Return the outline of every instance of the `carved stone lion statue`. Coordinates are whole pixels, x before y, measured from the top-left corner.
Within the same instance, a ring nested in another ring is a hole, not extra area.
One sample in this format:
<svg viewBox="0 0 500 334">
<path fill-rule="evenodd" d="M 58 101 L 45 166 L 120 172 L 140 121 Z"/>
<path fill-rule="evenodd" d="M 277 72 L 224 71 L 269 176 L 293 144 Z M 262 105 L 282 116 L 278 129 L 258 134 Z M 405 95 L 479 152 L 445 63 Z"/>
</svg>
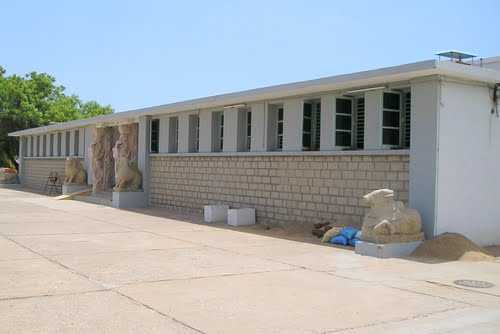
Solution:
<svg viewBox="0 0 500 334">
<path fill-rule="evenodd" d="M 409 242 L 423 239 L 421 218 L 417 210 L 406 208 L 402 202 L 394 200 L 394 194 L 393 190 L 387 189 L 379 189 L 365 195 L 363 198 L 369 205 L 370 209 L 364 218 L 362 228 L 362 240 L 377 243 L 388 243 Z"/>
<path fill-rule="evenodd" d="M 65 175 L 64 184 L 85 184 L 86 180 L 86 174 L 80 159 L 76 158 L 67 158 L 65 162 Z"/>
<path fill-rule="evenodd" d="M 115 176 L 116 180 L 116 184 L 113 190 L 118 192 L 133 191 L 138 191 L 141 189 L 142 177 L 141 173 L 138 168 L 137 163 L 129 161 L 126 157 L 119 157 L 117 161 L 115 161 L 116 167 L 116 174 Z"/>
</svg>

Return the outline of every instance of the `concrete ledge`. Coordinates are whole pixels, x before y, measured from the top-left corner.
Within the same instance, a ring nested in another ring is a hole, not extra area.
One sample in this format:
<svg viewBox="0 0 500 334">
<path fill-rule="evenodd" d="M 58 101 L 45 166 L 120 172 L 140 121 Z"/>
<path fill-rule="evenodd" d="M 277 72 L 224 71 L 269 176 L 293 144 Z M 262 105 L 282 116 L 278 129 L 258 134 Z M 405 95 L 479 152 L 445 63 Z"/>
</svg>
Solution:
<svg viewBox="0 0 500 334">
<path fill-rule="evenodd" d="M 147 201 L 146 194 L 142 191 L 138 191 L 134 192 L 112 192 L 112 206 L 116 208 L 142 208 L 147 207 Z"/>
<path fill-rule="evenodd" d="M 89 189 L 89 186 L 87 185 L 75 184 L 63 184 L 62 187 L 62 193 L 63 195 L 75 193 L 80 191 Z"/>
<path fill-rule="evenodd" d="M 381 258 L 385 258 L 404 257 L 410 255 L 423 241 L 416 241 L 404 243 L 397 243 L 379 244 L 363 241 L 358 241 L 355 247 L 355 251 L 357 254 L 375 257 Z"/>
</svg>

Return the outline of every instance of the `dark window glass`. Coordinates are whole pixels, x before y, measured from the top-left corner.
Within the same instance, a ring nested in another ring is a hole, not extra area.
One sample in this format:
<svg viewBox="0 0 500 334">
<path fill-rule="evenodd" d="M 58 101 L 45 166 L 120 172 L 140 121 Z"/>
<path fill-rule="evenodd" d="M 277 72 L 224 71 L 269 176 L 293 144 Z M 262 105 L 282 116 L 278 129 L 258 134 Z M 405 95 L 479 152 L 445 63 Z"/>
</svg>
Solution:
<svg viewBox="0 0 500 334">
<path fill-rule="evenodd" d="M 399 145 L 399 129 L 383 129 L 383 145 L 391 145 L 395 146 Z"/>
<path fill-rule="evenodd" d="M 335 135 L 336 145 L 339 146 L 343 146 L 347 147 L 351 146 L 351 134 L 352 133 L 348 132 L 337 131 Z"/>
<path fill-rule="evenodd" d="M 398 112 L 396 112 L 384 110 L 383 113 L 383 126 L 386 127 L 398 127 L 399 129 L 400 123 L 400 113 Z"/>
<path fill-rule="evenodd" d="M 303 136 L 303 144 L 304 148 L 310 148 L 311 146 L 311 134 L 309 133 L 304 133 Z"/>
<path fill-rule="evenodd" d="M 312 104 L 310 103 L 305 103 L 303 109 L 304 117 L 312 117 Z"/>
<path fill-rule="evenodd" d="M 390 109 L 399 110 L 400 108 L 400 95 L 395 93 L 384 93 L 383 96 L 383 108 L 386 109 Z"/>
<path fill-rule="evenodd" d="M 151 129 L 150 148 L 150 152 L 153 153 L 158 153 L 159 149 L 159 119 L 155 119 L 151 121 Z"/>
<path fill-rule="evenodd" d="M 353 113 L 352 112 L 352 104 L 351 100 L 345 99 L 336 99 L 336 113 L 349 114 Z"/>
<path fill-rule="evenodd" d="M 79 130 L 76 130 L 74 133 L 74 156 L 78 156 L 79 154 Z"/>
<path fill-rule="evenodd" d="M 70 155 L 70 132 L 68 131 L 65 136 L 66 140 L 65 145 L 65 155 L 68 156 Z"/>
<path fill-rule="evenodd" d="M 50 134 L 50 142 L 49 146 L 50 150 L 49 154 L 50 156 L 54 156 L 54 134 Z"/>
<path fill-rule="evenodd" d="M 283 134 L 283 123 L 278 123 L 278 134 Z"/>
<path fill-rule="evenodd" d="M 336 129 L 341 130 L 351 130 L 352 128 L 352 118 L 351 116 L 343 115 L 336 115 Z"/>
<path fill-rule="evenodd" d="M 57 156 L 61 156 L 61 151 L 62 139 L 62 135 L 63 134 L 59 133 L 57 135 Z"/>
<path fill-rule="evenodd" d="M 307 118 L 303 120 L 303 131 L 308 132 L 310 132 L 312 127 L 312 120 L 309 118 Z"/>
<path fill-rule="evenodd" d="M 47 152 L 46 153 L 47 139 L 46 141 L 47 137 L 46 135 L 43 135 L 42 148 L 42 149 L 43 154 L 41 155 L 45 157 Z"/>
<path fill-rule="evenodd" d="M 282 121 L 284 119 L 283 117 L 284 115 L 283 116 L 284 111 L 283 113 L 283 108 L 279 108 L 278 111 L 278 121 Z"/>
</svg>

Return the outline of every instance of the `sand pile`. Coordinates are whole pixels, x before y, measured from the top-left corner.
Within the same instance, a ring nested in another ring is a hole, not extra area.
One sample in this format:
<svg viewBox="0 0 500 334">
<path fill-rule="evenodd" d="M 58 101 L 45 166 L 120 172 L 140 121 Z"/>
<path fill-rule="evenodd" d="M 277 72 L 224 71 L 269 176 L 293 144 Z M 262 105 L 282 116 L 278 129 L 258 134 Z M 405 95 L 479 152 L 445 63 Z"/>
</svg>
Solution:
<svg viewBox="0 0 500 334">
<path fill-rule="evenodd" d="M 450 261 L 492 261 L 496 259 L 484 249 L 480 247 L 462 235 L 455 233 L 444 233 L 432 239 L 425 241 L 410 255 L 414 257 Z"/>
</svg>

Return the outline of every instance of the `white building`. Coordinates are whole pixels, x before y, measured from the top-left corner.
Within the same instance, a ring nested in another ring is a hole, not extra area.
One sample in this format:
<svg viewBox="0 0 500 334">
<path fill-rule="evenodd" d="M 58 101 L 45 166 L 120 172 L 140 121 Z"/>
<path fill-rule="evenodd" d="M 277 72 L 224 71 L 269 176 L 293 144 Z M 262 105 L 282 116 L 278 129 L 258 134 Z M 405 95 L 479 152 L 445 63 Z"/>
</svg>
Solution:
<svg viewBox="0 0 500 334">
<path fill-rule="evenodd" d="M 143 176 L 144 195 L 149 205 L 199 211 L 204 204 L 224 203 L 234 206 L 256 207 L 258 221 L 266 223 L 295 224 L 334 220 L 343 223 L 359 223 L 366 209 L 360 196 L 379 187 L 394 188 L 399 199 L 421 212 L 427 237 L 444 232 L 458 232 L 483 245 L 500 243 L 500 133 L 499 103 L 497 90 L 500 82 L 500 56 L 471 63 L 431 60 L 374 70 L 197 99 L 19 131 L 9 134 L 20 138 L 21 181 L 28 187 L 42 187 L 50 170 L 64 174 L 64 157 L 69 156 L 81 157 L 88 174 L 88 184 L 92 183 L 92 164 L 88 153 L 94 127 L 110 127 L 125 123 L 138 123 L 138 164 Z"/>
</svg>

